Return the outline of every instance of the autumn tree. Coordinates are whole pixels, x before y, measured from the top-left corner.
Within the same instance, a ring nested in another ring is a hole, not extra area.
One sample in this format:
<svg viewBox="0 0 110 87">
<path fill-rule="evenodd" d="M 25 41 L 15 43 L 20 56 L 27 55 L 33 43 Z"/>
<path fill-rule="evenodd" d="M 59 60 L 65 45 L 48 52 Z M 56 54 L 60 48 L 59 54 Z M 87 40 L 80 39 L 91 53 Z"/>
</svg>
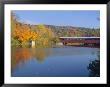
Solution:
<svg viewBox="0 0 110 87">
<path fill-rule="evenodd" d="M 21 25 L 23 26 L 18 26 L 14 29 L 13 33 L 13 37 L 17 39 L 22 43 L 20 44 L 25 44 L 25 43 L 33 40 L 37 40 L 36 39 L 38 36 L 37 32 L 31 31 L 31 29 L 27 26 Z"/>
<path fill-rule="evenodd" d="M 47 28 L 43 25 L 37 25 L 35 30 L 34 31 L 38 33 L 38 38 L 36 40 L 36 47 L 45 47 L 51 45 L 51 40 L 54 36 L 54 34 L 51 29 Z"/>
</svg>

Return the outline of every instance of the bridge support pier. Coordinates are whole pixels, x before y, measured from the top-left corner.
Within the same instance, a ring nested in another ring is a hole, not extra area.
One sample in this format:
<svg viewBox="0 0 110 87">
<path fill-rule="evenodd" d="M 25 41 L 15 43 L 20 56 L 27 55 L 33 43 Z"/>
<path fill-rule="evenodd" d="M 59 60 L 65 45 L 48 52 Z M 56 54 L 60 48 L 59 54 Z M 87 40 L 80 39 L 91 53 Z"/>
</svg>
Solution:
<svg viewBox="0 0 110 87">
<path fill-rule="evenodd" d="M 67 45 L 67 43 L 65 42 L 63 42 L 63 45 Z"/>
</svg>

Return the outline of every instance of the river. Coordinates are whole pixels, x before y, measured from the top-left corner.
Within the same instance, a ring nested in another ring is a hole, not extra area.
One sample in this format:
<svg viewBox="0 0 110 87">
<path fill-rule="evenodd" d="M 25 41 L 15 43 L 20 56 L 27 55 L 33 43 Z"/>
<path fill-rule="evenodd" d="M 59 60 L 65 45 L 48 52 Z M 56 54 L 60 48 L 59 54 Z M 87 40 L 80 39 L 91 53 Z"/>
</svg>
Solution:
<svg viewBox="0 0 110 87">
<path fill-rule="evenodd" d="M 81 47 L 70 47 L 66 46 L 68 47 L 64 47 L 48 48 L 13 48 L 11 52 L 11 76 L 14 77 L 88 77 L 90 74 L 89 70 L 87 68 L 90 62 L 98 58 L 99 52 L 99 48 L 95 48 Z"/>
</svg>

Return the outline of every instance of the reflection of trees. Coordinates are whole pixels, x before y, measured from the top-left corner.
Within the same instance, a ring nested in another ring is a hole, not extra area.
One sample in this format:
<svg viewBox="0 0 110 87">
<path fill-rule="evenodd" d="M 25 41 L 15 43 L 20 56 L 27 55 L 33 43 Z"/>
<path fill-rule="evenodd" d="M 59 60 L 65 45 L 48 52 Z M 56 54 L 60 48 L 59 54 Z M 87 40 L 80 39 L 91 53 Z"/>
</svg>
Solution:
<svg viewBox="0 0 110 87">
<path fill-rule="evenodd" d="M 89 76 L 92 77 L 99 77 L 100 75 L 100 64 L 99 51 L 97 54 L 98 59 L 94 60 L 90 62 L 88 67 L 87 67 L 89 71 Z"/>
<path fill-rule="evenodd" d="M 48 50 L 44 49 L 34 49 L 32 50 L 33 56 L 38 60 L 36 61 L 42 62 L 46 59 L 44 58 L 48 58 L 46 57 L 51 54 L 51 50 L 49 48 Z"/>
<path fill-rule="evenodd" d="M 29 49 L 27 48 L 23 48 L 25 49 L 12 49 L 12 68 L 14 68 L 18 63 L 22 61 L 23 62 L 27 61 L 27 60 L 31 59 L 32 55 Z"/>
<path fill-rule="evenodd" d="M 33 56 L 40 62 L 44 61 L 44 60 L 46 57 L 46 52 L 42 49 L 33 49 L 32 52 Z"/>
<path fill-rule="evenodd" d="M 21 62 L 23 63 L 29 60 L 30 59 L 35 58 L 38 60 L 36 61 L 43 62 L 47 56 L 51 54 L 51 50 L 49 49 L 50 50 L 40 49 L 35 49 L 23 48 L 19 49 L 21 48 L 15 48 L 17 49 L 12 49 L 12 61 L 11 59 L 12 63 L 11 62 L 12 66 L 12 69 L 15 67 Z"/>
</svg>

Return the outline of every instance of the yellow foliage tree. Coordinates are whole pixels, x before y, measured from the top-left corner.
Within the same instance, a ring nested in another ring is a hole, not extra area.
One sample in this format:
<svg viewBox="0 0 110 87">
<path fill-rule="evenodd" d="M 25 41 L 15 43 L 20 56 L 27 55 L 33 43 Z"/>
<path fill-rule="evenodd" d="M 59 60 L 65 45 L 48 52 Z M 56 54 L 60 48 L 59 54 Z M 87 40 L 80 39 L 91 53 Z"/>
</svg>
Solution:
<svg viewBox="0 0 110 87">
<path fill-rule="evenodd" d="M 37 43 L 37 45 L 35 46 L 39 47 L 39 45 L 43 46 L 47 46 L 51 44 L 51 40 L 54 36 L 54 34 L 51 29 L 48 28 L 43 25 L 36 25 L 38 26 L 34 29 L 32 29 L 29 25 L 18 22 L 16 18 L 16 15 L 12 13 L 11 16 L 11 26 L 12 30 L 11 28 L 12 43 L 16 43 L 15 44 L 19 42 L 20 46 L 24 44 L 24 46 L 26 42 L 32 41 L 36 41 Z"/>
<path fill-rule="evenodd" d="M 39 36 L 38 37 L 36 41 L 38 47 L 39 45 L 43 46 L 49 46 L 51 43 L 51 38 L 55 37 L 54 36 L 54 33 L 50 30 L 52 29 L 47 28 L 43 25 L 37 25 L 36 30 L 33 30 L 37 32 Z"/>
<path fill-rule="evenodd" d="M 19 40 L 21 42 L 25 42 L 31 40 L 37 40 L 35 39 L 39 36 L 38 35 L 36 32 L 32 31 L 31 30 L 28 26 L 19 26 L 18 28 L 17 26 L 15 30 L 14 28 L 13 36 Z"/>
</svg>

